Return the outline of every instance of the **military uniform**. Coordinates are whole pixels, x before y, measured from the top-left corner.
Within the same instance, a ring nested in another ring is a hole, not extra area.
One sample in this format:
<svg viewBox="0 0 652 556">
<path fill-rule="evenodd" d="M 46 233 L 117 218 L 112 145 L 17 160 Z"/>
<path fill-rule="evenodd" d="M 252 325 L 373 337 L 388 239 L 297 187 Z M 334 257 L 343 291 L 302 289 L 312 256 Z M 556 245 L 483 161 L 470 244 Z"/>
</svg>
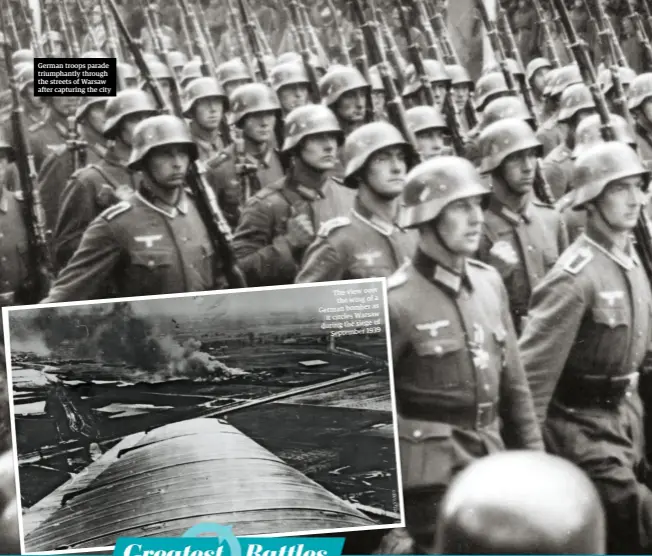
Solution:
<svg viewBox="0 0 652 556">
<path fill-rule="evenodd" d="M 54 110 L 50 110 L 45 119 L 41 122 L 31 125 L 28 129 L 30 136 L 30 143 L 36 171 L 39 172 L 44 161 L 59 145 L 66 145 L 68 137 L 67 123 L 65 118 L 58 114 Z"/>
<path fill-rule="evenodd" d="M 175 208 L 162 208 L 140 193 L 135 193 L 129 200 L 113 205 L 92 222 L 82 237 L 80 245 L 66 268 L 62 270 L 44 303 L 91 299 L 106 296 L 109 291 L 112 297 L 138 296 L 212 290 L 226 286 L 221 277 L 214 274 L 212 244 L 193 200 L 187 193 L 182 196 Z"/>
<path fill-rule="evenodd" d="M 348 217 L 339 217 L 326 222 L 319 231 L 317 240 L 306 251 L 302 267 L 296 279 L 297 283 L 330 281 L 390 276 L 414 253 L 418 239 L 415 231 L 403 229 L 378 217 L 357 198 L 353 209 Z"/>
<path fill-rule="evenodd" d="M 522 331 L 522 320 L 526 315 L 532 290 L 553 266 L 561 254 L 569 246 L 566 228 L 559 212 L 553 207 L 544 203 L 533 197 L 526 205 L 522 213 L 516 213 L 501 203 L 497 198 L 493 196 L 485 213 L 484 232 L 477 258 L 488 263 L 490 259 L 489 253 L 494 244 L 501 242 L 507 242 L 518 255 L 519 260 L 508 275 L 502 277 L 507 289 L 512 317 L 517 332 Z"/>
<path fill-rule="evenodd" d="M 234 143 L 227 147 L 215 157 L 207 162 L 207 169 L 206 178 L 214 190 L 220 205 L 229 223 L 233 227 L 237 226 L 239 220 L 241 207 L 249 197 L 255 194 L 259 190 L 244 191 L 236 172 L 236 164 L 237 156 L 235 152 L 236 144 Z M 259 186 L 263 188 L 277 182 L 282 179 L 285 173 L 279 154 L 275 149 L 270 148 L 261 159 L 246 152 L 245 156 L 246 164 L 257 169 L 255 173 Z"/>
<path fill-rule="evenodd" d="M 28 283 L 29 273 L 28 261 L 29 249 L 27 230 L 24 215 L 24 208 L 21 194 L 0 190 L 0 307 L 22 304 L 28 302 L 25 298 L 25 288 Z"/>
<path fill-rule="evenodd" d="M 449 270 L 447 251 L 442 246 L 436 258 L 418 250 L 412 263 L 388 279 L 388 298 L 395 380 L 404 493 L 406 501 L 406 520 L 410 530 L 432 530 L 437 503 L 455 474 L 477 458 L 508 448 L 542 450 L 543 446 L 526 379 L 518 354 L 515 333 L 508 310 L 507 293 L 500 277 L 493 268 L 478 261 L 467 259 L 462 275 Z"/>
<path fill-rule="evenodd" d="M 328 177 L 320 184 L 314 184 L 315 178 L 298 160 L 293 172 L 286 178 L 269 187 L 264 188 L 248 200 L 243 210 L 241 221 L 236 231 L 233 245 L 239 266 L 246 276 L 248 286 L 259 286 L 285 284 L 294 282 L 302 260 L 304 249 L 293 249 L 285 237 L 288 219 L 296 214 L 303 213 L 309 215 L 315 230 L 319 230 L 323 223 L 333 218 L 349 214 L 354 202 L 355 192 L 345 187 L 333 178 Z"/>
<path fill-rule="evenodd" d="M 571 460 L 585 470 L 598 488 L 606 510 L 610 544 L 609 553 L 635 553 L 652 548 L 652 491 L 644 484 L 642 474 L 643 453 L 642 406 L 636 387 L 636 374 L 650 345 L 652 297 L 647 276 L 635 252 L 624 253 L 615 248 L 606 237 L 589 224 L 585 233 L 568 250 L 533 293 L 530 314 L 520 342 L 520 349 L 539 419 L 544 423 L 544 434 L 549 451 Z"/>
<path fill-rule="evenodd" d="M 571 189 L 572 185 L 573 166 L 572 151 L 568 148 L 567 144 L 564 142 L 557 146 L 542 160 L 541 167 L 545 180 L 549 185 L 555 199 L 559 199 Z"/>
<path fill-rule="evenodd" d="M 216 157 L 226 146 L 219 130 L 209 135 L 205 130 L 202 130 L 194 121 L 190 121 L 190 127 L 191 135 L 199 150 L 199 154 L 200 160 L 207 161 Z"/>
<path fill-rule="evenodd" d="M 58 268 L 64 268 L 76 250 L 83 234 L 92 221 L 105 210 L 131 194 L 136 188 L 136 173 L 126 167 L 128 153 L 120 152 L 116 143 L 108 148 L 103 159 L 78 170 L 70 179 L 61 193 L 60 207 L 53 236 L 54 258 Z"/>
<path fill-rule="evenodd" d="M 643 162 L 650 166 L 652 163 L 652 130 L 646 129 L 648 128 L 637 121 L 634 127 L 636 143 L 637 143 L 637 150 Z"/>
<path fill-rule="evenodd" d="M 563 144 L 565 139 L 563 130 L 561 128 L 558 124 L 556 118 L 556 114 L 549 117 L 546 121 L 542 123 L 536 133 L 537 137 L 543 146 L 543 156 L 546 157 L 557 147 Z"/>
</svg>

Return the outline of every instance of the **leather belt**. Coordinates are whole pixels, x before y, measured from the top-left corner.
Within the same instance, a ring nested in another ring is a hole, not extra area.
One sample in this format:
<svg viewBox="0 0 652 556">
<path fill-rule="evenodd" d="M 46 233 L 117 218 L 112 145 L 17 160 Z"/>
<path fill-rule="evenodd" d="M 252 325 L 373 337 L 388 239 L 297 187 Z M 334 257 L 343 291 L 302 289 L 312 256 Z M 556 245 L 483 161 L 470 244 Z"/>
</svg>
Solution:
<svg viewBox="0 0 652 556">
<path fill-rule="evenodd" d="M 555 391 L 554 399 L 566 406 L 573 408 L 591 408 L 616 409 L 626 398 L 631 396 L 633 392 L 637 391 L 640 373 L 634 372 L 627 375 L 613 376 L 579 374 L 565 369 Z"/>
<path fill-rule="evenodd" d="M 411 419 L 440 422 L 445 423 L 462 428 L 473 429 L 480 429 L 488 427 L 494 423 L 498 417 L 498 404 L 495 402 L 484 402 L 471 407 L 448 408 L 435 405 L 430 405 L 404 402 L 398 404 L 398 412 L 406 418 Z"/>
</svg>

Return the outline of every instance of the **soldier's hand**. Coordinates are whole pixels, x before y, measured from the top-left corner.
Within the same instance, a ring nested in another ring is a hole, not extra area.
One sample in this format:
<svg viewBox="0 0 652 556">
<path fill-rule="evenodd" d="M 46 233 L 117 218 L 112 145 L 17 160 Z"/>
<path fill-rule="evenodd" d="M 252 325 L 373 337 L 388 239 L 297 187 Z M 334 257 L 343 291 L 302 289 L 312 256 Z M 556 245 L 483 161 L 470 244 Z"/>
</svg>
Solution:
<svg viewBox="0 0 652 556">
<path fill-rule="evenodd" d="M 489 252 L 490 259 L 489 263 L 497 269 L 500 274 L 504 277 L 510 275 L 519 260 L 517 253 L 509 243 L 505 241 L 500 241 L 495 243 Z"/>
<path fill-rule="evenodd" d="M 288 220 L 287 237 L 288 241 L 292 247 L 297 248 L 307 247 L 314 240 L 315 231 L 311 221 L 307 214 L 302 213 L 293 216 Z"/>
</svg>

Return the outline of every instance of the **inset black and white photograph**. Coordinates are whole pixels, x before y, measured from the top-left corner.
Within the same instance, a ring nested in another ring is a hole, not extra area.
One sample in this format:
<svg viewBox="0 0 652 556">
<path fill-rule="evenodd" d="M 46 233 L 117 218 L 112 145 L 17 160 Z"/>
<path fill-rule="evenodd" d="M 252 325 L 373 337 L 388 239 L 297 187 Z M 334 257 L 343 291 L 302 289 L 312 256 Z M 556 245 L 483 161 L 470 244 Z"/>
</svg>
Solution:
<svg viewBox="0 0 652 556">
<path fill-rule="evenodd" d="M 11 308 L 3 312 L 21 515 L 22 552 L 107 550 L 120 537 L 179 536 L 197 523 L 210 522 L 233 527 L 234 535 L 288 535 L 402 527 L 403 521 L 385 286 L 383 279 L 366 280 L 118 300 Z"/>
</svg>

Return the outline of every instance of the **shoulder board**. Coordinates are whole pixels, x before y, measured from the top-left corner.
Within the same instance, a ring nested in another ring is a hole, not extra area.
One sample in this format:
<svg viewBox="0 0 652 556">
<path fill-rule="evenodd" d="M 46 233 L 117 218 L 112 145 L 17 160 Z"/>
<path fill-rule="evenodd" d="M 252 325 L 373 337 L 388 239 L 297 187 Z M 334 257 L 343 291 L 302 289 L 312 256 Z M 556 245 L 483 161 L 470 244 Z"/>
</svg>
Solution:
<svg viewBox="0 0 652 556">
<path fill-rule="evenodd" d="M 536 205 L 537 207 L 541 207 L 549 209 L 556 210 L 555 206 L 547 203 L 538 198 L 538 197 L 534 196 L 532 200 L 532 204 Z"/>
<path fill-rule="evenodd" d="M 468 258 L 467 259 L 467 263 L 472 266 L 475 267 L 490 271 L 491 272 L 496 272 L 494 267 L 476 259 Z"/>
<path fill-rule="evenodd" d="M 351 224 L 351 220 L 347 217 L 342 216 L 333 218 L 323 223 L 322 224 L 317 234 L 320 237 L 325 238 L 334 230 L 341 227 L 347 226 Z"/>
<path fill-rule="evenodd" d="M 45 126 L 45 121 L 40 121 L 32 124 L 28 127 L 28 131 L 32 132 L 37 130 Z"/>
<path fill-rule="evenodd" d="M 131 209 L 132 205 L 129 201 L 122 201 L 106 209 L 100 216 L 106 220 L 110 221 L 119 215 Z"/>
<path fill-rule="evenodd" d="M 217 168 L 226 161 L 230 159 L 230 155 L 228 151 L 222 150 L 214 157 L 207 162 L 207 166 L 211 168 Z"/>
<path fill-rule="evenodd" d="M 406 270 L 407 265 L 409 265 L 409 261 L 401 267 L 387 278 L 387 289 L 389 290 L 394 289 L 406 283 L 408 278 Z"/>
<path fill-rule="evenodd" d="M 19 201 L 24 201 L 24 196 L 23 192 L 19 190 L 20 191 L 17 191 L 13 192 L 14 197 Z"/>
<path fill-rule="evenodd" d="M 569 255 L 562 268 L 567 272 L 573 275 L 576 275 L 589 264 L 594 257 L 594 255 L 591 249 L 587 247 L 581 247 L 575 252 Z"/>
</svg>

